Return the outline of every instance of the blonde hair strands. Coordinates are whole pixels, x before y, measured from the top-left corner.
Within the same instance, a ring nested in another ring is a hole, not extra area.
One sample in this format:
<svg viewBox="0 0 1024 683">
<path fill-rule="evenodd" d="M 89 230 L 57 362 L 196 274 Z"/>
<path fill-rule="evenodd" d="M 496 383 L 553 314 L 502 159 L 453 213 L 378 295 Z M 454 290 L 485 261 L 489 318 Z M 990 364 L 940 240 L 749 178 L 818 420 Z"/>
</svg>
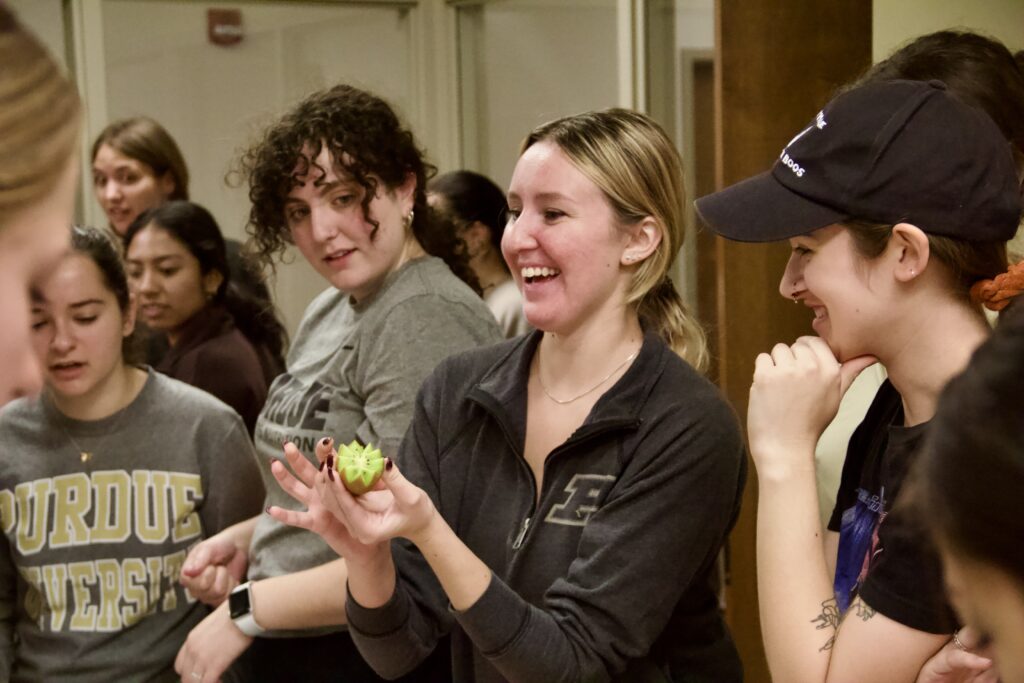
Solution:
<svg viewBox="0 0 1024 683">
<path fill-rule="evenodd" d="M 49 54 L 32 35 L 25 30 L 6 7 L 0 5 L 0 111 L 0 225 L 9 212 L 44 197 L 55 184 L 67 162 L 76 151 L 81 104 L 76 91 Z"/>
<path fill-rule="evenodd" d="M 602 190 L 623 226 L 631 226 L 648 217 L 653 218 L 662 229 L 662 239 L 656 250 L 636 268 L 627 295 L 627 303 L 637 306 L 638 313 L 645 325 L 657 332 L 676 353 L 699 370 L 705 370 L 708 360 L 708 351 L 704 332 L 697 320 L 688 313 L 668 274 L 685 237 L 684 209 L 686 200 L 681 159 L 673 144 L 658 124 L 642 114 L 629 110 L 615 108 L 558 119 L 538 127 L 524 141 L 521 152 L 541 141 L 550 141 L 561 149 L 577 168 Z"/>
</svg>

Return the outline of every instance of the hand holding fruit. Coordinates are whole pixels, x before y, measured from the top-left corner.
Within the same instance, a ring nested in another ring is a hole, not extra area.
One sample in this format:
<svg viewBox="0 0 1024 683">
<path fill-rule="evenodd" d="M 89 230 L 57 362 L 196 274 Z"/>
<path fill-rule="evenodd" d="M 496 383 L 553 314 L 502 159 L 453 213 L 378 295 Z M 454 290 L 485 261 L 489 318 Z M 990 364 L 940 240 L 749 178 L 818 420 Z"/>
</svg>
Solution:
<svg viewBox="0 0 1024 683">
<path fill-rule="evenodd" d="M 276 506 L 268 508 L 267 513 L 280 522 L 309 530 L 321 536 L 335 552 L 351 561 L 369 560 L 379 549 L 366 546 L 352 538 L 343 522 L 323 505 L 314 483 L 318 477 L 324 478 L 323 472 L 318 472 L 316 467 L 291 442 L 284 445 L 284 453 L 291 471 L 282 464 L 275 462 L 271 464 L 271 471 L 283 490 L 303 506 L 306 510 L 291 510 Z M 331 438 L 323 438 L 316 444 L 316 454 L 322 469 L 329 458 L 333 458 L 332 442 Z"/>
<path fill-rule="evenodd" d="M 405 479 L 391 460 L 380 456 L 380 451 L 368 446 L 360 451 L 351 444 L 341 448 L 337 457 L 328 456 L 315 480 L 315 487 L 321 504 L 344 524 L 353 537 L 364 544 L 380 544 L 397 537 L 405 537 L 416 543 L 418 535 L 426 531 L 436 512 L 432 501 L 425 492 Z"/>
</svg>

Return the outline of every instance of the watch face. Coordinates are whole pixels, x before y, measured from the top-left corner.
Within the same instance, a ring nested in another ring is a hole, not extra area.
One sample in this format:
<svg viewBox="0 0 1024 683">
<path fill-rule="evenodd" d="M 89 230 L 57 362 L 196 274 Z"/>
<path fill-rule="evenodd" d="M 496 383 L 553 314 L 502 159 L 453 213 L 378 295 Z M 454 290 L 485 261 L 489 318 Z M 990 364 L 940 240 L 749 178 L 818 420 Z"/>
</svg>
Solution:
<svg viewBox="0 0 1024 683">
<path fill-rule="evenodd" d="M 229 611 L 231 619 L 236 619 L 249 615 L 251 610 L 248 586 L 239 590 L 233 591 L 229 596 Z"/>
</svg>

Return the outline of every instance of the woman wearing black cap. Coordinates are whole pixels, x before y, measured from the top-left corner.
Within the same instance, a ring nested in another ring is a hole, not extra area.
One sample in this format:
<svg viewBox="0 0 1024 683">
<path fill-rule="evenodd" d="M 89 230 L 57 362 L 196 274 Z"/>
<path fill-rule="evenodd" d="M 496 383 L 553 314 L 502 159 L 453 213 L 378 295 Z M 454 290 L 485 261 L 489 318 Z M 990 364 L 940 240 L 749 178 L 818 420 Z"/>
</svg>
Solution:
<svg viewBox="0 0 1024 683">
<path fill-rule="evenodd" d="M 761 614 L 767 657 L 775 681 L 913 681 L 922 665 L 951 635 L 958 624 L 943 596 L 939 562 L 919 529 L 897 503 L 903 476 L 933 414 L 939 392 L 990 333 L 979 305 L 968 296 L 972 285 L 1007 269 L 1005 242 L 1015 234 L 1021 209 L 1013 157 L 1003 136 L 990 118 L 951 97 L 940 82 L 895 82 L 866 85 L 840 95 L 790 141 L 772 170 L 696 202 L 704 223 L 724 237 L 744 241 L 789 240 L 793 250 L 779 292 L 813 309 L 815 337 L 804 337 L 758 356 L 748 412 L 750 446 L 759 474 L 758 571 Z M 834 415 L 841 396 L 857 374 L 876 360 L 884 363 L 890 374 L 850 443 L 837 502 L 824 543 L 817 512 L 813 454 L 817 438 Z"/>
</svg>

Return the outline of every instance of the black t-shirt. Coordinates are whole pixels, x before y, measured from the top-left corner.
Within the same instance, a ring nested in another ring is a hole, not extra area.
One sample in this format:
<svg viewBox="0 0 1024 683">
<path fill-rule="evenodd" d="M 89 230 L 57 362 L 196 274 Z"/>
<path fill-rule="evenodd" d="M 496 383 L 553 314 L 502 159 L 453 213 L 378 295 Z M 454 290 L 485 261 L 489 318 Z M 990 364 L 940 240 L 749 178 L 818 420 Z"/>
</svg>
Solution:
<svg viewBox="0 0 1024 683">
<path fill-rule="evenodd" d="M 844 611 L 858 594 L 871 607 L 891 619 L 914 629 L 931 633 L 950 633 L 956 629 L 956 620 L 944 594 L 940 561 L 923 525 L 913 512 L 896 505 L 901 488 L 929 423 L 905 427 L 902 399 L 890 382 L 886 381 L 879 389 L 863 421 L 851 437 L 836 503 L 828 528 L 841 534 L 834 586 L 839 609 Z"/>
</svg>

